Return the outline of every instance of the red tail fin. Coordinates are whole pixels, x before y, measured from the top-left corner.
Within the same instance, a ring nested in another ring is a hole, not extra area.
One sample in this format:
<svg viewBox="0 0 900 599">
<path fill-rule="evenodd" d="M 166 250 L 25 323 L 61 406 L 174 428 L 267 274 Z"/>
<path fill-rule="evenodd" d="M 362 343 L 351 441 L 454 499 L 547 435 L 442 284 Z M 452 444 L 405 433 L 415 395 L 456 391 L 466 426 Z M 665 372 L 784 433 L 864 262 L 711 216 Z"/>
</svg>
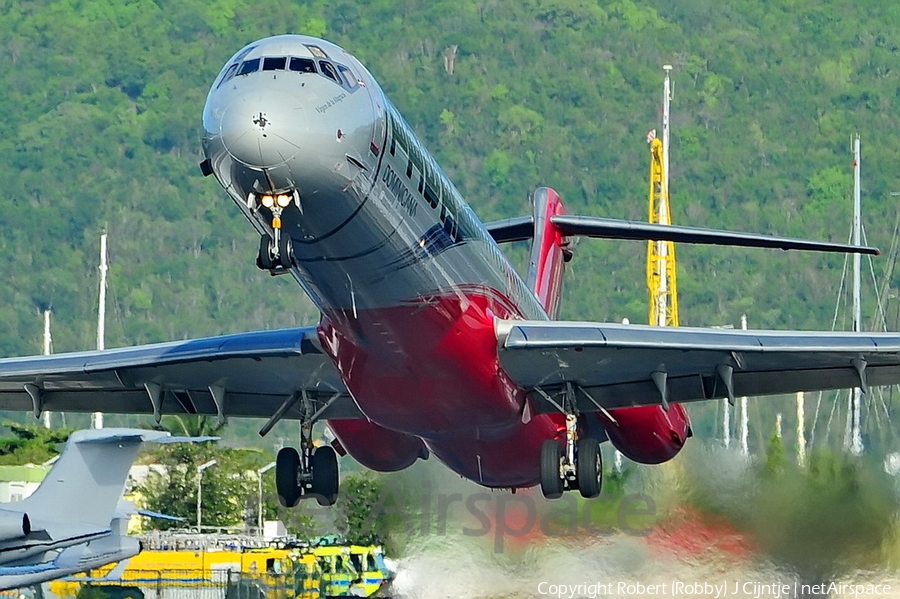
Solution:
<svg viewBox="0 0 900 599">
<path fill-rule="evenodd" d="M 550 217 L 565 213 L 564 207 L 558 194 L 552 188 L 538 188 L 533 196 L 534 234 L 526 282 L 533 291 L 549 316 L 554 319 L 558 313 L 565 265 L 571 257 L 569 239 L 561 234 L 551 222 Z"/>
</svg>

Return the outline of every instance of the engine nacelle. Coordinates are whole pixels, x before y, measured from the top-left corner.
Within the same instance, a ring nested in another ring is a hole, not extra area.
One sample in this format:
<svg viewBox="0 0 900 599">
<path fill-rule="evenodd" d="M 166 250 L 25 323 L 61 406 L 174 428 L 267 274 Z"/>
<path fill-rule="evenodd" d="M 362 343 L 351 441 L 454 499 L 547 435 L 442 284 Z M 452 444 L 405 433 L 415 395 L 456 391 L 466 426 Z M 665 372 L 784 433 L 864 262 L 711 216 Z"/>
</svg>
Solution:
<svg viewBox="0 0 900 599">
<path fill-rule="evenodd" d="M 671 403 L 667 412 L 659 405 L 613 409 L 608 411 L 613 420 L 601 412 L 596 414 L 606 431 L 611 442 L 623 455 L 636 462 L 647 464 L 659 464 L 672 459 L 682 448 L 687 438 L 692 435 L 689 417 L 684 407 L 677 403 Z"/>
<path fill-rule="evenodd" d="M 420 438 L 387 429 L 364 419 L 349 419 L 347 420 L 328 420 L 329 426 L 345 450 L 361 464 L 372 470 L 383 472 L 399 471 L 410 466 L 419 458 L 426 458 L 429 452 Z"/>
<path fill-rule="evenodd" d="M 22 538 L 28 535 L 31 531 L 31 521 L 26 513 L 4 510 L 0 509 L 0 541 Z"/>
</svg>

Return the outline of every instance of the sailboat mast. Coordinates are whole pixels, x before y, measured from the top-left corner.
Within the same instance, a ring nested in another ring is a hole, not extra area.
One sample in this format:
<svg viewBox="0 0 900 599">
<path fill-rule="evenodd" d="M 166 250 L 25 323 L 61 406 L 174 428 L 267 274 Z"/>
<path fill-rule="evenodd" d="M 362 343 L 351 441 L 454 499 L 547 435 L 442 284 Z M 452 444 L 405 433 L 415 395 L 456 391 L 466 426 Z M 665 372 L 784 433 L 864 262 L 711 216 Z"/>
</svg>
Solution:
<svg viewBox="0 0 900 599">
<path fill-rule="evenodd" d="M 741 453 L 744 457 L 749 455 L 748 438 L 749 420 L 747 408 L 747 397 L 743 395 L 740 399 L 740 417 L 739 426 L 740 448 Z M 742 330 L 747 331 L 747 315 L 742 315 L 741 320 L 741 326 Z"/>
<path fill-rule="evenodd" d="M 860 187 L 861 171 L 860 137 L 857 133 L 854 137 L 854 164 L 853 218 L 852 245 L 861 245 L 861 192 Z M 860 410 L 862 398 L 862 390 L 858 386 L 852 390 L 849 410 L 850 426 L 848 444 L 850 452 L 855 455 L 861 454 L 863 450 L 860 427 Z M 854 332 L 861 332 L 861 256 L 858 252 L 853 254 L 852 327 Z"/>
</svg>

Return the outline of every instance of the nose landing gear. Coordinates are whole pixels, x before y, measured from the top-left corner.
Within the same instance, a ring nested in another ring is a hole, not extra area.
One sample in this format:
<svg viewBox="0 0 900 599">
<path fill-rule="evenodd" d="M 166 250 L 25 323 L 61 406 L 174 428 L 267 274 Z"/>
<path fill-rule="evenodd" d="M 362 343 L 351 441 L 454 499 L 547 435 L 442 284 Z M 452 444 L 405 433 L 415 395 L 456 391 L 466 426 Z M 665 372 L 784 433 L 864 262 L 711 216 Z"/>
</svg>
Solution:
<svg viewBox="0 0 900 599">
<path fill-rule="evenodd" d="M 281 217 L 284 210 L 292 203 L 299 207 L 299 197 L 295 190 L 294 194 L 264 195 L 256 200 L 253 193 L 248 198 L 248 205 L 256 212 L 261 207 L 269 209 L 272 215 L 271 227 L 273 236 L 264 233 L 261 237 L 257 259 L 257 266 L 263 270 L 268 270 L 272 274 L 281 274 L 294 266 L 293 253 L 293 246 L 289 235 L 283 234 Z"/>
<path fill-rule="evenodd" d="M 277 241 L 267 234 L 261 235 L 259 250 L 256 261 L 257 267 L 263 270 L 269 271 L 273 274 L 280 274 L 287 271 L 294 266 L 293 253 L 293 247 L 288 236 L 281 233 L 280 229 L 274 229 Z"/>
</svg>

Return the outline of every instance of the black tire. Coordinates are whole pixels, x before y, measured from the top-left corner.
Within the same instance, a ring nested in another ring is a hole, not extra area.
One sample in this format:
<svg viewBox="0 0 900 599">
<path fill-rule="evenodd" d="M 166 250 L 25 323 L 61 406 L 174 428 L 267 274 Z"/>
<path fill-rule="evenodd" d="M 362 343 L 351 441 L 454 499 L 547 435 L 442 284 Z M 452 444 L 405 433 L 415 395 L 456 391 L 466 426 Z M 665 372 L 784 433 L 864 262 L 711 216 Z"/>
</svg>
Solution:
<svg viewBox="0 0 900 599">
<path fill-rule="evenodd" d="M 315 450 L 312 457 L 312 492 L 320 506 L 331 506 L 336 502 L 339 488 L 339 471 L 336 451 L 331 446 L 322 446 Z"/>
<path fill-rule="evenodd" d="M 585 498 L 596 498 L 601 493 L 602 479 L 602 461 L 599 442 L 593 438 L 583 438 L 576 441 L 576 477 L 580 493 Z"/>
<path fill-rule="evenodd" d="M 279 450 L 276 459 L 276 486 L 279 502 L 282 506 L 291 508 L 297 505 L 302 495 L 302 493 L 297 481 L 298 477 L 298 471 L 300 467 L 300 456 L 297 450 L 291 447 L 285 447 Z"/>
<path fill-rule="evenodd" d="M 559 474 L 561 460 L 563 456 L 563 449 L 561 444 L 555 440 L 545 440 L 541 448 L 540 469 L 540 485 L 542 493 L 546 499 L 556 499 L 562 496 L 564 488 L 562 479 Z"/>
<path fill-rule="evenodd" d="M 291 238 L 282 231 L 279 237 L 279 251 L 278 264 L 285 269 L 289 269 L 294 266 L 293 259 L 293 246 Z"/>
<path fill-rule="evenodd" d="M 265 234 L 261 235 L 258 255 L 257 258 L 257 265 L 259 269 L 271 271 L 275 266 L 272 256 L 271 248 L 272 240 L 270 236 Z"/>
</svg>

